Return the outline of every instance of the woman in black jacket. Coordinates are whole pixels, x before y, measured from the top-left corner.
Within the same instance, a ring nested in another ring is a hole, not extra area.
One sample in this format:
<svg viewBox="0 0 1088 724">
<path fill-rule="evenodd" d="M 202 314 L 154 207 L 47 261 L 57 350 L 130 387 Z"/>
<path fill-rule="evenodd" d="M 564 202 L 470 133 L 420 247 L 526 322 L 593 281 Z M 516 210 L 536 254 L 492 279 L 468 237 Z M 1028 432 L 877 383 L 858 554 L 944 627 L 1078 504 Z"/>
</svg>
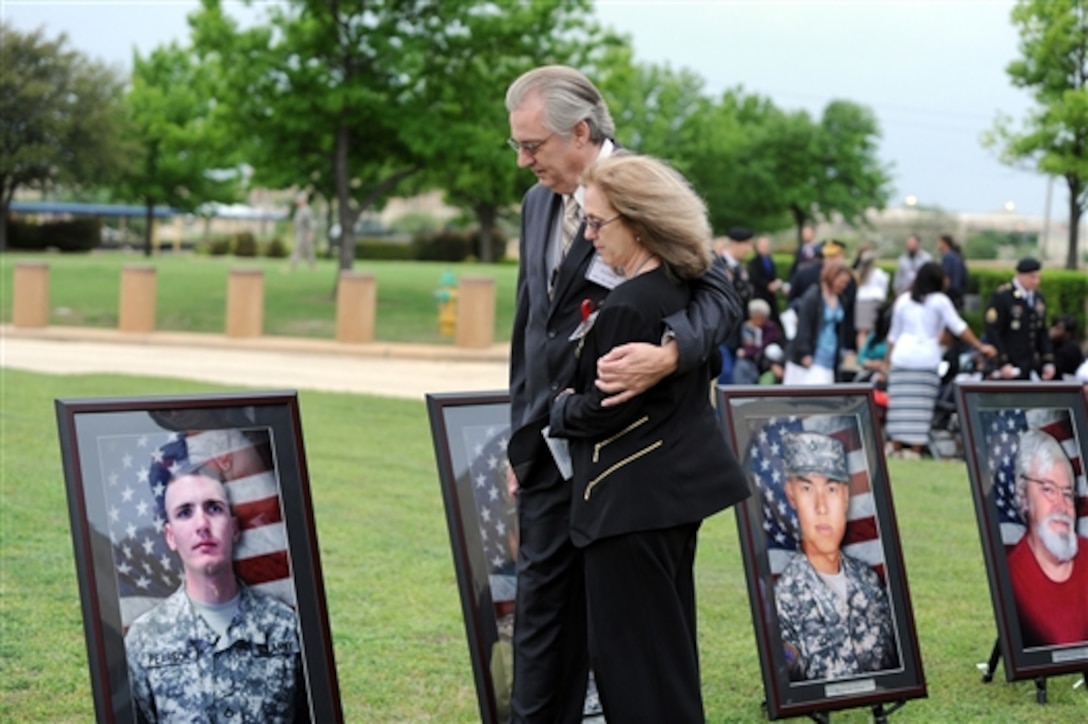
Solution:
<svg viewBox="0 0 1088 724">
<path fill-rule="evenodd" d="M 578 360 L 574 386 L 558 395 L 551 408 L 550 434 L 568 440 L 573 466 L 571 540 L 583 550 L 591 663 L 606 718 L 612 721 L 703 722 L 698 659 L 693 568 L 700 521 L 750 495 L 744 474 L 724 439 L 709 400 L 709 385 L 716 372 L 711 359 L 690 372 L 670 375 L 638 397 L 617 406 L 601 406 L 606 394 L 597 388 L 597 359 L 612 348 L 630 342 L 661 342 L 664 317 L 688 305 L 692 282 L 710 267 L 710 231 L 703 202 L 674 170 L 652 158 L 621 154 L 598 162 L 585 173 L 586 239 L 592 242 L 602 262 L 622 277 L 597 310 L 586 310 L 586 320 L 573 336 Z"/>
<path fill-rule="evenodd" d="M 811 287 L 800 297 L 796 305 L 798 318 L 797 331 L 787 348 L 787 363 L 783 385 L 828 385 L 834 383 L 840 350 L 847 346 L 845 338 L 848 325 L 844 324 L 846 312 L 843 294 L 852 279 L 852 272 L 848 267 L 841 265 L 829 265 L 822 269 L 819 284 Z"/>
</svg>

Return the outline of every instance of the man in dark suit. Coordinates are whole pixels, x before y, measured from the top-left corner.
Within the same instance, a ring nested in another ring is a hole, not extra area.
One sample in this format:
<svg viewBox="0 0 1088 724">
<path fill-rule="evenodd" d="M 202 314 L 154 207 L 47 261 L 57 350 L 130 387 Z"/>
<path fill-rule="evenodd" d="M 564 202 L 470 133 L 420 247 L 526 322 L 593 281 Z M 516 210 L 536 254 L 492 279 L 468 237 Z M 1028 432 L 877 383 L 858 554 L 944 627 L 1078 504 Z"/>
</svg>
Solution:
<svg viewBox="0 0 1088 724">
<path fill-rule="evenodd" d="M 748 266 L 749 279 L 752 286 L 754 298 L 761 299 L 768 304 L 770 311 L 770 319 L 778 325 L 779 321 L 777 294 L 783 284 L 782 280 L 778 278 L 776 265 L 771 255 L 771 239 L 767 236 L 761 236 L 756 239 L 755 245 L 756 255 L 749 261 Z"/>
<path fill-rule="evenodd" d="M 539 181 L 525 195 L 522 206 L 516 309 L 511 344 L 511 438 L 508 453 L 518 481 L 519 549 L 514 641 L 513 721 L 568 722 L 580 721 L 588 671 L 583 561 L 570 539 L 570 481 L 562 476 L 542 436 L 552 400 L 574 381 L 576 357 L 572 337 L 578 327 L 623 278 L 603 264 L 583 235 L 580 176 L 586 168 L 615 149 L 613 120 L 600 93 L 580 72 L 560 65 L 533 69 L 516 80 L 507 91 L 506 104 L 518 166 L 531 169 Z M 612 350 L 598 361 L 598 386 L 612 395 L 607 404 L 621 404 L 675 371 L 693 369 L 709 359 L 740 318 L 736 294 L 720 269 L 712 269 L 697 285 L 690 308 L 664 320 L 669 331 L 660 345 L 630 344 Z"/>
<path fill-rule="evenodd" d="M 1003 379 L 1030 379 L 1033 372 L 1045 380 L 1051 380 L 1055 374 L 1051 342 L 1046 324 L 1046 306 L 1045 299 L 1039 289 L 1041 263 L 1037 260 L 1028 256 L 1018 262 L 1015 275 L 1011 283 L 999 286 L 992 295 L 985 317 L 987 340 L 996 347 L 999 353 L 996 361 L 999 366 L 998 374 Z"/>
</svg>

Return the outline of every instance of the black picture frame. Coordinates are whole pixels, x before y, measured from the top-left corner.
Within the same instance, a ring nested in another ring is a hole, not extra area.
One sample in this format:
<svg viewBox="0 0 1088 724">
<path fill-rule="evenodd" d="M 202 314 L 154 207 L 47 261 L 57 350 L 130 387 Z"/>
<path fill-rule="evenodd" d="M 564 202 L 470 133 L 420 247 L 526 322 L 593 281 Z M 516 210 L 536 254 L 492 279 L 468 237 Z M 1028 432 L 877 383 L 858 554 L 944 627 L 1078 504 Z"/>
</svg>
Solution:
<svg viewBox="0 0 1088 724">
<path fill-rule="evenodd" d="M 182 586 L 181 563 L 163 542 L 161 511 L 155 500 L 165 490 L 152 487 L 180 457 L 214 459 L 231 478 L 224 487 L 241 530 L 234 552 L 234 571 L 250 590 L 285 601 L 296 610 L 304 689 L 296 721 L 343 722 L 296 391 L 273 391 L 235 394 L 79 399 L 57 399 L 55 403 L 96 720 L 124 724 L 137 721 L 124 635 L 132 622 Z"/>
<path fill-rule="evenodd" d="M 956 402 L 962 425 L 973 497 L 991 595 L 998 638 L 983 680 L 991 680 L 1000 653 L 1007 681 L 1088 671 L 1088 608 L 1060 606 L 1060 600 L 1048 599 L 1046 620 L 1058 621 L 1062 611 L 1083 611 L 1083 634 L 1061 643 L 1053 631 L 1039 631 L 1028 598 L 1018 600 L 1018 593 L 1032 591 L 1037 595 L 1042 589 L 1025 577 L 1031 568 L 1030 549 L 1025 538 L 1029 525 L 1021 503 L 1030 485 L 1026 480 L 1019 494 L 1017 466 L 1023 434 L 1031 429 L 1043 432 L 1058 441 L 1073 470 L 1075 536 L 1080 539 L 1080 549 L 1088 547 L 1088 499 L 1083 462 L 1088 454 L 1088 405 L 1082 385 L 1062 383 L 1033 384 L 1002 382 L 957 383 Z M 1074 559 L 1074 564 L 1088 559 L 1088 552 Z M 1088 582 L 1088 565 L 1079 568 Z"/>
<path fill-rule="evenodd" d="M 496 724 L 509 720 L 514 594 L 516 590 L 516 548 L 507 536 L 517 536 L 516 509 L 504 486 L 508 462 L 505 448 L 509 440 L 510 404 L 507 391 L 426 394 L 436 458 L 481 719 L 484 724 Z"/>
<path fill-rule="evenodd" d="M 882 715 L 913 698 L 926 697 L 926 687 L 880 431 L 869 385 L 844 385 L 832 387 L 718 386 L 717 401 L 724 435 L 745 469 L 753 495 L 735 509 L 769 718 L 776 719 L 865 706 Z M 875 612 L 868 624 L 880 633 L 866 650 L 858 640 L 856 661 L 832 664 L 829 658 L 821 659 L 812 631 L 825 635 L 835 629 L 825 622 L 788 616 L 789 635 L 800 643 L 788 646 L 778 606 L 789 612 L 795 603 L 816 615 L 819 592 L 805 581 L 817 578 L 800 547 L 797 514 L 787 499 L 781 435 L 795 432 L 816 432 L 838 439 L 845 452 L 851 490 L 844 536 L 840 543 L 843 573 L 849 564 L 858 583 L 848 585 L 852 602 L 860 590 L 868 596 L 866 609 Z M 788 566 L 788 583 L 781 577 Z"/>
</svg>

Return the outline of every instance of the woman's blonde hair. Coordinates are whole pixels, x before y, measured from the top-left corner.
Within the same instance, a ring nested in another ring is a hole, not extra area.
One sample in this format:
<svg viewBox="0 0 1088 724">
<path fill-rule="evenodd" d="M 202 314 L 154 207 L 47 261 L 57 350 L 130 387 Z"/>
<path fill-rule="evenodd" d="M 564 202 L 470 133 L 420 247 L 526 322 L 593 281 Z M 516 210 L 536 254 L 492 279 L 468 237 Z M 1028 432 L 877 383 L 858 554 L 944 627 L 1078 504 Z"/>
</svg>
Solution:
<svg viewBox="0 0 1088 724">
<path fill-rule="evenodd" d="M 582 185 L 596 187 L 616 210 L 642 246 L 659 257 L 668 271 L 677 278 L 686 280 L 700 277 L 709 269 L 711 262 L 710 246 L 711 232 L 705 204 L 681 175 L 666 163 L 653 157 L 619 151 L 595 163 L 582 174 Z"/>
</svg>

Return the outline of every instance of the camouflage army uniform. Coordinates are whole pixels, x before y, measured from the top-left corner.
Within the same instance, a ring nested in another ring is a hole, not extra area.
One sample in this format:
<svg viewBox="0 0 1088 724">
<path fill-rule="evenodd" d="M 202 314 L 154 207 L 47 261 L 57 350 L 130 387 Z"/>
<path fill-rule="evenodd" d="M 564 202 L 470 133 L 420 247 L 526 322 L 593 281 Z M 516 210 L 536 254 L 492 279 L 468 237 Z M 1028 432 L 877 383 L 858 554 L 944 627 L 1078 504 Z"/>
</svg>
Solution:
<svg viewBox="0 0 1088 724">
<path fill-rule="evenodd" d="M 182 587 L 161 604 L 134 621 L 125 639 L 131 686 L 141 722 L 294 722 L 297 710 L 299 720 L 308 720 L 295 613 L 284 602 L 252 591 L 240 583 L 240 605 L 222 640 L 195 610 Z"/>
<path fill-rule="evenodd" d="M 881 581 L 868 565 L 844 554 L 841 558 L 841 567 L 846 577 L 848 601 L 843 604 L 802 554 L 795 554 L 789 562 L 775 585 L 775 602 L 784 643 L 795 648 L 799 658 L 791 661 L 791 653 L 787 648 L 787 660 L 793 680 L 834 679 L 896 667 L 898 659 L 887 596 Z"/>
</svg>

